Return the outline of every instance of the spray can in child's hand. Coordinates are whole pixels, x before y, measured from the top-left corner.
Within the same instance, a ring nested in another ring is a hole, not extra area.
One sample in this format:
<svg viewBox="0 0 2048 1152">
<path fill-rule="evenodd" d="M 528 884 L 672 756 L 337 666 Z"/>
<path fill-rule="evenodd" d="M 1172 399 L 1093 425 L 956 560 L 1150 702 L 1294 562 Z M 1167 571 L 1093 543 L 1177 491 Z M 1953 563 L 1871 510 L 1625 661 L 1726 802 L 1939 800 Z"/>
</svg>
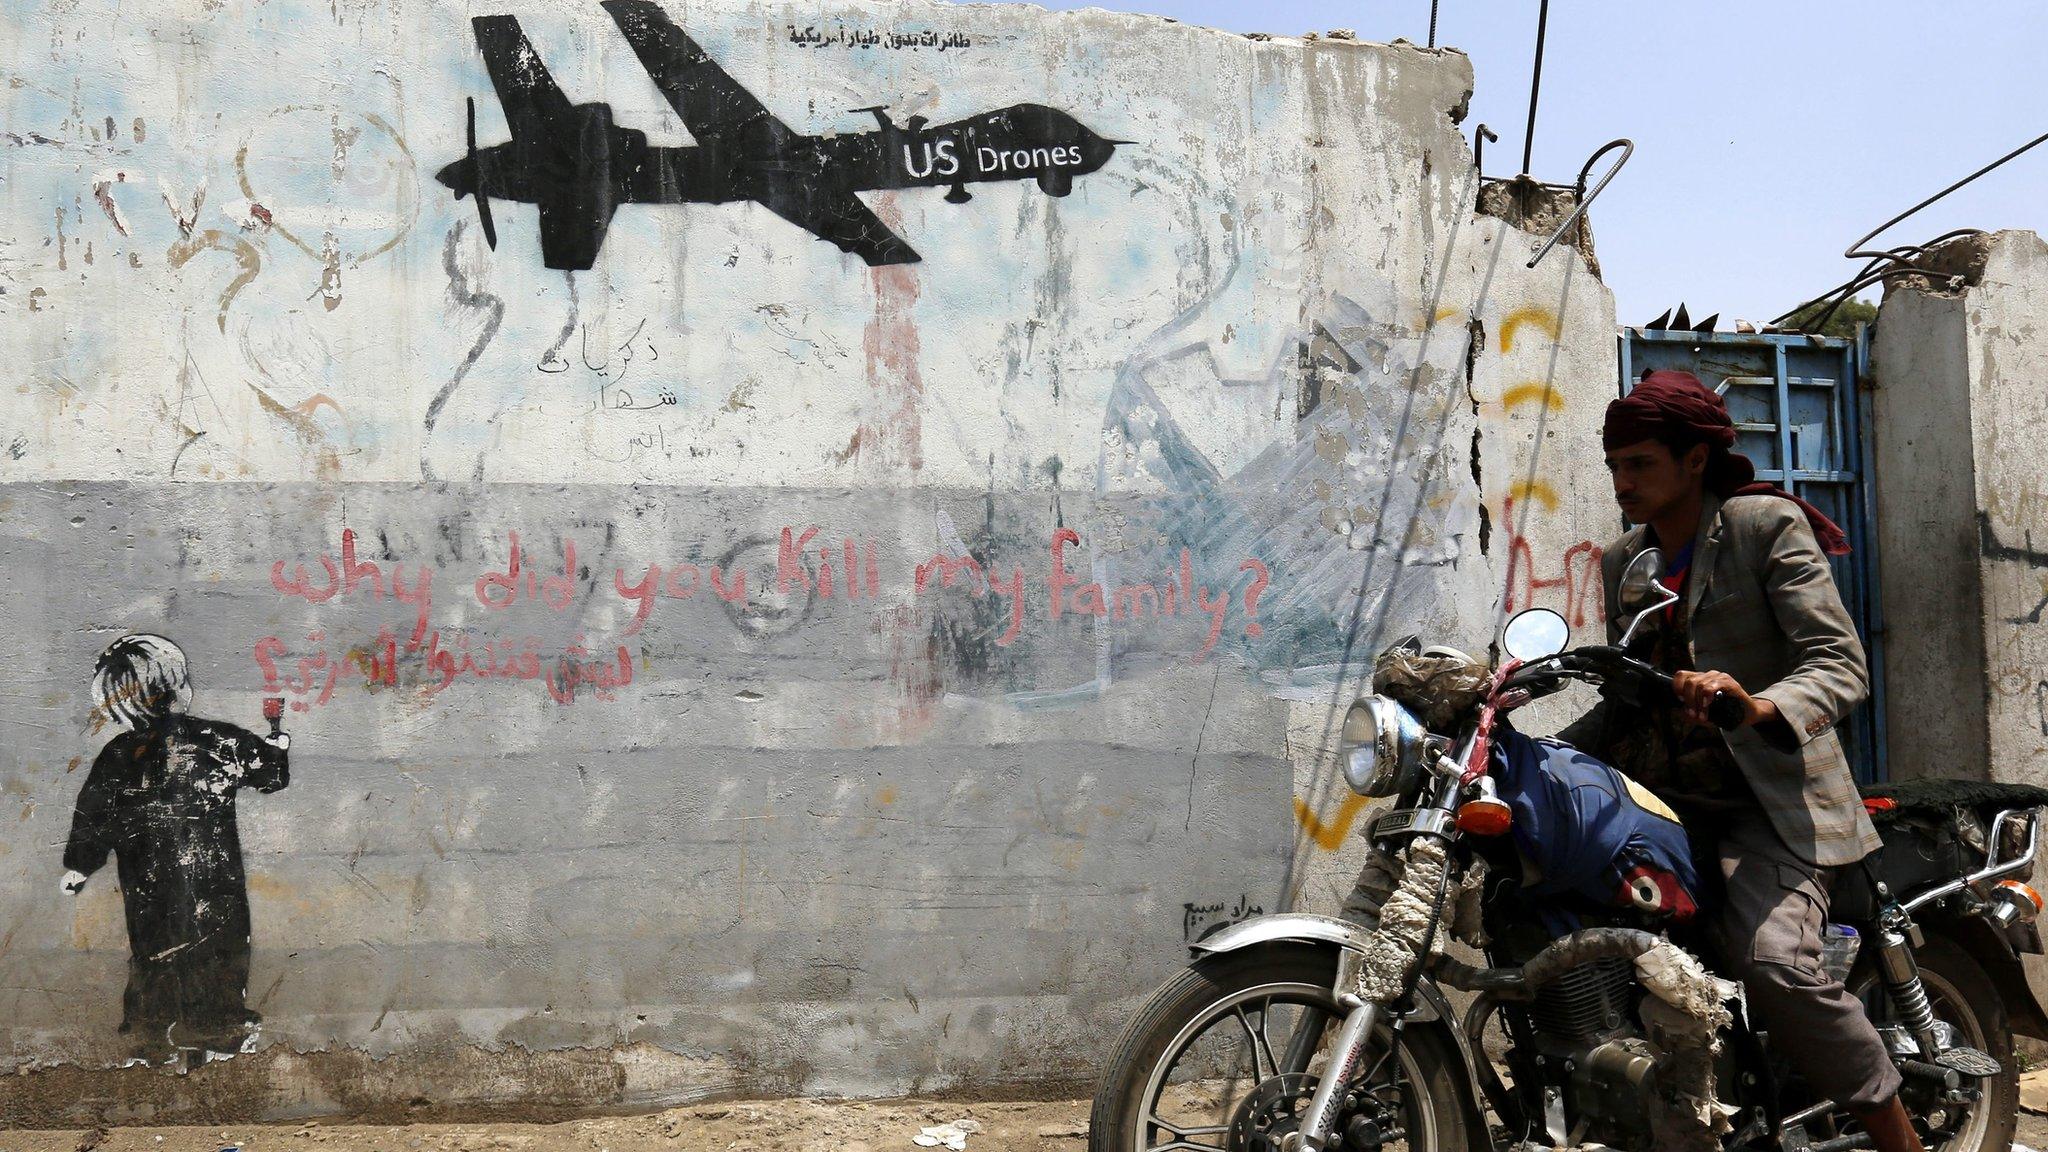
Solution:
<svg viewBox="0 0 2048 1152">
<path fill-rule="evenodd" d="M 283 697 L 265 697 L 262 702 L 263 714 L 269 724 L 271 737 L 276 737 L 280 735 L 284 701 Z"/>
</svg>

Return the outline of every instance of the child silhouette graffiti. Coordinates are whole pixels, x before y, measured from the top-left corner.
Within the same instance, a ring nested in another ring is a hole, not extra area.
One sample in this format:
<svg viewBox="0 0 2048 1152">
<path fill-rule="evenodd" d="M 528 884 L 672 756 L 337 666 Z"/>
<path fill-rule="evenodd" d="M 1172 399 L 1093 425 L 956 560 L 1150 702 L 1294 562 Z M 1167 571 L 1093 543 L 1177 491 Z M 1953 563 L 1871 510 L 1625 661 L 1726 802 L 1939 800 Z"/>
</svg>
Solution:
<svg viewBox="0 0 2048 1152">
<path fill-rule="evenodd" d="M 63 891 L 75 894 L 112 854 L 116 858 L 131 952 L 120 1027 L 144 1050 L 207 1049 L 232 1052 L 251 1034 L 259 1017 L 244 1004 L 250 956 L 250 916 L 237 822 L 236 795 L 245 786 L 270 794 L 288 785 L 288 738 L 272 716 L 272 735 L 263 738 L 235 725 L 188 716 L 192 693 L 185 656 L 173 642 L 160 636 L 133 633 L 113 643 L 99 657 L 92 685 L 97 718 L 125 728 L 100 751 L 78 797 L 64 861 Z"/>
</svg>

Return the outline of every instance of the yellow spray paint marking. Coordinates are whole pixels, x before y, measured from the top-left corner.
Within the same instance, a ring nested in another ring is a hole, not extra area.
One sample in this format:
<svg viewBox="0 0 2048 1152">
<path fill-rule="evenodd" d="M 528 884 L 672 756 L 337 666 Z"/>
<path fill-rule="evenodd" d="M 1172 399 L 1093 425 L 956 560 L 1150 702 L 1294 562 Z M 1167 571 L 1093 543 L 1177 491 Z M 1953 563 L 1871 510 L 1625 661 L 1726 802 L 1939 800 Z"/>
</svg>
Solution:
<svg viewBox="0 0 2048 1152">
<path fill-rule="evenodd" d="M 1555 342 L 1561 335 L 1561 326 L 1556 316 L 1547 309 L 1536 307 L 1525 307 L 1511 312 L 1503 321 L 1500 332 L 1500 346 L 1503 353 L 1512 352 L 1516 333 L 1523 325 L 1532 325 L 1544 332 Z"/>
<path fill-rule="evenodd" d="M 1430 322 L 1432 326 L 1445 320 L 1465 316 L 1465 310 L 1453 307 L 1446 307 L 1438 310 Z"/>
<path fill-rule="evenodd" d="M 1539 403 L 1553 413 L 1562 413 L 1565 408 L 1565 400 L 1550 384 L 1539 382 L 1528 382 L 1505 389 L 1499 401 L 1504 410 L 1511 411 L 1531 403 Z"/>
<path fill-rule="evenodd" d="M 1553 487 L 1542 479 L 1517 481 L 1510 489 L 1510 498 L 1517 502 L 1533 500 L 1542 506 L 1545 511 L 1555 511 L 1560 504 L 1560 497 Z"/>
<path fill-rule="evenodd" d="M 1294 799 L 1294 808 L 1298 822 L 1317 846 L 1326 851 L 1336 850 L 1349 833 L 1359 814 L 1369 802 L 1366 798 L 1356 794 L 1346 797 L 1332 820 L 1325 824 L 1301 798 Z"/>
</svg>

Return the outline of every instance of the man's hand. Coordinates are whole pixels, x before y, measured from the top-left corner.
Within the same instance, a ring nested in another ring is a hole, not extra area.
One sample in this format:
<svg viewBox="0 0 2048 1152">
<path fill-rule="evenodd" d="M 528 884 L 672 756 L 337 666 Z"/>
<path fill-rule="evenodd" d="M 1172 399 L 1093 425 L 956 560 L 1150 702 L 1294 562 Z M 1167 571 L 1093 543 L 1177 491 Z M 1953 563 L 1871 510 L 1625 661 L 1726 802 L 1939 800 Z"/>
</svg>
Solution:
<svg viewBox="0 0 2048 1152">
<path fill-rule="evenodd" d="M 74 895 L 79 892 L 87 881 L 87 875 L 75 870 L 67 870 L 61 880 L 62 891 L 66 894 Z"/>
<path fill-rule="evenodd" d="M 1752 727 L 1778 718 L 1777 708 L 1768 700 L 1751 697 L 1732 676 L 1721 672 L 1707 671 L 1703 672 L 1679 672 L 1674 674 L 1674 689 L 1685 718 L 1696 725 L 1712 726 L 1706 712 L 1717 694 L 1724 693 L 1740 701 L 1744 708 L 1744 725 Z"/>
</svg>

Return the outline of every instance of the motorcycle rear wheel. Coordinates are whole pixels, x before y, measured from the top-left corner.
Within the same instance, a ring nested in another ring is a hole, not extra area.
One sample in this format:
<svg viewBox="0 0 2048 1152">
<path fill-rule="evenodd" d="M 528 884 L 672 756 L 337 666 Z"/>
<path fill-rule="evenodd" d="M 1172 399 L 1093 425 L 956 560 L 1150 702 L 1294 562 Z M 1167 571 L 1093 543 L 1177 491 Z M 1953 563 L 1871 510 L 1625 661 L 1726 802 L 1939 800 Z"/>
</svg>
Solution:
<svg viewBox="0 0 2048 1152">
<path fill-rule="evenodd" d="M 1232 1019 L 1246 1020 L 1248 1005 L 1263 1003 L 1261 1031 L 1275 1003 L 1325 1014 L 1324 1046 L 1342 1015 L 1332 993 L 1338 952 L 1333 946 L 1278 941 L 1203 959 L 1183 970 L 1155 993 L 1126 1030 L 1092 1106 L 1089 1152 L 1264 1152 L 1265 1138 L 1243 1139 L 1243 1103 L 1236 1122 L 1217 1116 L 1219 1131 L 1191 1131 L 1163 1121 L 1158 1114 L 1161 1100 L 1171 1086 L 1170 1067 L 1213 1026 Z M 1465 1152 L 1475 1146 L 1462 1086 L 1470 1082 L 1456 1047 L 1434 1028 L 1403 1029 L 1392 1061 L 1384 1060 L 1393 1031 L 1382 1025 L 1356 1067 L 1387 1080 L 1399 1094 L 1407 1147 L 1414 1152 Z M 1270 1096 L 1276 1084 L 1303 1095 L 1312 1090 L 1319 1063 L 1311 1061 L 1309 1074 L 1293 1079 L 1273 1074 L 1261 1082 Z M 1266 1058 L 1273 1063 L 1285 1046 L 1274 1043 Z M 1254 1034 L 1250 1042 L 1256 1062 L 1260 1041 Z"/>
<path fill-rule="evenodd" d="M 1995 983 L 1967 950 L 1931 934 L 1925 947 L 1915 952 L 1922 980 L 1937 1018 L 1956 1027 L 1958 1042 L 1986 1053 L 2001 1064 L 2001 1073 L 1979 1082 L 1980 1098 L 1968 1108 L 1968 1116 L 1950 1138 L 1928 1145 L 1928 1152 L 2008 1152 L 2017 1126 L 2019 1071 L 2015 1057 L 2009 1019 Z M 1891 1006 L 1878 984 L 1875 969 L 1866 962 L 1850 977 L 1849 992 L 1879 1009 L 1871 1015 L 1880 1024 L 1892 1019 Z M 1925 1124 L 1923 1109 L 1914 1109 L 1915 1119 Z"/>
</svg>

